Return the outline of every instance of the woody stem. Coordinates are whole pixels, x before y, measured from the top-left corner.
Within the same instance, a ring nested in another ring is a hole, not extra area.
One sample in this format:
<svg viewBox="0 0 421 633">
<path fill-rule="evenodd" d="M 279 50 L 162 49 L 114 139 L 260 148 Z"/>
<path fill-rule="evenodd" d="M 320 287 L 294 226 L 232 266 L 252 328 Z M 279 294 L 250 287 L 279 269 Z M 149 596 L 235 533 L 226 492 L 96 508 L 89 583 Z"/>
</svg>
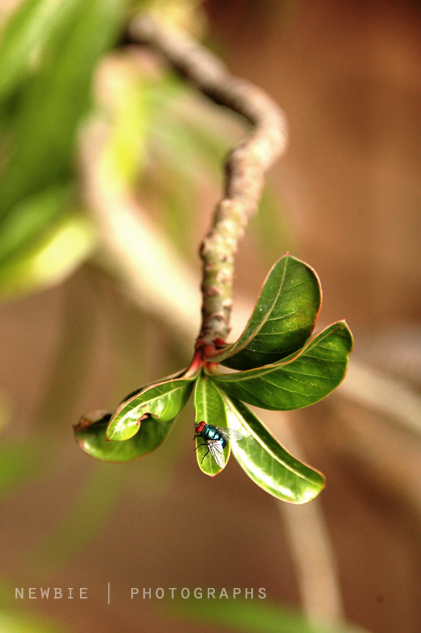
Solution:
<svg viewBox="0 0 421 633">
<path fill-rule="evenodd" d="M 216 206 L 210 229 L 201 243 L 200 252 L 202 263 L 202 323 L 195 349 L 203 349 L 207 346 L 214 346 L 216 340 L 225 341 L 230 331 L 229 325 L 232 303 L 234 260 L 238 246 L 247 225 L 257 209 L 264 183 L 264 174 L 276 158 L 285 150 L 287 143 L 287 124 L 283 112 L 266 93 L 249 82 L 232 76 L 221 61 L 190 37 L 175 30 L 165 29 L 146 13 L 133 20 L 129 29 L 129 36 L 135 41 L 148 44 L 160 52 L 172 66 L 214 102 L 227 107 L 241 115 L 252 125 L 251 131 L 229 154 L 225 163 L 225 180 L 223 197 Z"/>
</svg>

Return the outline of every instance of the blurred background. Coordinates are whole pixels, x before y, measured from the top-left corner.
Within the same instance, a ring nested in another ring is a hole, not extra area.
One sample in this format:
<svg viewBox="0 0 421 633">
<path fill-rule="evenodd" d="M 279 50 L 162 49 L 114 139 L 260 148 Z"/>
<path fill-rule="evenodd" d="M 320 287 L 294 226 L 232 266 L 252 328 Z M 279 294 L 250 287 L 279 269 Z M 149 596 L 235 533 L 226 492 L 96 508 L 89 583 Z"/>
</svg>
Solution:
<svg viewBox="0 0 421 633">
<path fill-rule="evenodd" d="M 206 0 L 105 1 L 1 0 L 0 102 L 0 625 L 5 633 L 42 632 L 266 631 L 295 632 L 355 630 L 377 633 L 418 633 L 421 626 L 421 403 L 421 268 L 419 264 L 421 225 L 421 5 L 410 1 Z M 189 364 L 200 317 L 200 271 L 197 250 L 221 191 L 223 158 L 247 130 L 241 120 L 197 94 L 148 49 L 125 44 L 124 29 L 132 15 L 147 8 L 199 38 L 226 62 L 232 73 L 256 83 L 274 97 L 288 115 L 291 142 L 286 156 L 272 168 L 259 212 L 249 228 L 237 257 L 233 335 L 239 333 L 269 267 L 287 251 L 309 263 L 320 274 L 324 295 L 321 325 L 346 317 L 355 337 L 355 349 L 345 383 L 325 401 L 303 410 L 263 418 L 287 448 L 327 475 L 327 486 L 317 501 L 302 507 L 282 505 L 252 484 L 233 460 L 220 477 L 209 479 L 198 470 L 193 453 L 193 411 L 187 406 L 170 436 L 157 452 L 131 464 L 101 464 L 78 450 L 71 428 L 83 414 L 96 409 L 114 409 L 127 392 Z M 216 602 L 130 599 L 130 588 L 185 587 L 266 588 L 267 600 Z M 88 600 L 15 600 L 14 588 L 45 587 L 88 587 Z M 112 600 L 107 604 L 107 582 L 111 582 Z"/>
</svg>

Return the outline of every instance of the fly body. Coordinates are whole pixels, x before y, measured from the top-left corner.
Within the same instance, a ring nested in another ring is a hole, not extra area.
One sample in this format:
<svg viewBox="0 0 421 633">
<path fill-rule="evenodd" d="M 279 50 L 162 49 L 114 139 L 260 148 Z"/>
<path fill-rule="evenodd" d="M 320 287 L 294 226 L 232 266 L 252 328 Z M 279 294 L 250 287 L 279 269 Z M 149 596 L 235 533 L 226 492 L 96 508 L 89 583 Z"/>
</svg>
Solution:
<svg viewBox="0 0 421 633">
<path fill-rule="evenodd" d="M 207 424 L 203 421 L 195 425 L 196 437 L 199 436 L 204 440 L 204 443 L 198 446 L 206 445 L 208 450 L 202 458 L 202 462 L 209 452 L 220 468 L 225 468 L 225 457 L 224 450 L 229 440 L 237 440 L 242 439 L 243 435 L 236 431 L 227 428 L 223 428 Z"/>
</svg>

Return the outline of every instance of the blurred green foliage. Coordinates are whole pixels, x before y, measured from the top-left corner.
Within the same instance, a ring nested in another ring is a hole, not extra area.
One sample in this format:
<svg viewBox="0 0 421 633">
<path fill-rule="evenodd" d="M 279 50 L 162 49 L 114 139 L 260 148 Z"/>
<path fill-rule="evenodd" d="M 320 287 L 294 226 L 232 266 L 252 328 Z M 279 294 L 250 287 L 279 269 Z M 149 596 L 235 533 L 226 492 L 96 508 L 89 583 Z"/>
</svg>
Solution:
<svg viewBox="0 0 421 633">
<path fill-rule="evenodd" d="M 83 259 L 93 246 L 92 230 L 86 221 L 82 224 L 76 208 L 76 180 L 75 153 L 79 126 L 90 105 L 93 73 L 102 55 L 115 42 L 122 25 L 126 3 L 119 0 L 94 0 L 88 3 L 78 0 L 59 3 L 49 0 L 30 0 L 22 3 L 4 26 L 0 48 L 0 128 L 5 132 L 1 144 L 2 165 L 0 179 L 0 293 L 9 296 L 60 279 Z M 60 246 L 54 258 L 40 259 L 39 255 L 58 238 Z M 67 233 L 64 248 L 59 236 Z M 38 273 L 32 273 L 32 262 Z"/>
<path fill-rule="evenodd" d="M 266 599 L 256 600 L 256 594 L 253 600 L 236 596 L 235 599 L 203 600 L 178 600 L 172 604 L 171 613 L 188 621 L 205 623 L 215 626 L 219 625 L 230 630 L 245 633 L 365 633 L 362 628 L 345 623 L 341 626 L 333 626 L 309 623 L 305 617 L 296 611 L 289 608 L 276 605 Z"/>
<path fill-rule="evenodd" d="M 11 584 L 0 578 L 0 629 L 2 633 L 71 633 L 71 629 L 61 623 L 49 618 L 22 613 L 22 609 L 17 608 L 16 602 L 14 596 L 14 588 Z"/>
<path fill-rule="evenodd" d="M 0 298 L 8 299 L 61 281 L 86 259 L 97 246 L 95 229 L 89 217 L 82 215 L 81 180 L 77 157 L 81 126 L 89 116 L 106 122 L 108 131 L 101 166 L 115 183 L 131 187 L 141 184 L 143 193 L 157 211 L 158 219 L 187 257 L 196 259 L 197 206 L 205 188 L 221 182 L 221 159 L 240 135 L 239 126 L 230 116 L 209 105 L 170 74 L 143 72 L 129 62 L 118 67 L 120 78 L 108 70 L 114 86 L 106 79 L 110 91 L 105 100 L 93 94 L 93 81 L 100 61 L 117 41 L 131 9 L 157 5 L 162 13 L 186 22 L 198 2 L 130 2 L 126 0 L 70 0 L 64 3 L 53 0 L 25 0 L 4 24 L 0 47 Z M 256 220 L 256 235 L 267 263 L 277 256 L 285 243 L 285 222 L 272 195 L 265 193 L 262 204 L 267 221 Z"/>
</svg>

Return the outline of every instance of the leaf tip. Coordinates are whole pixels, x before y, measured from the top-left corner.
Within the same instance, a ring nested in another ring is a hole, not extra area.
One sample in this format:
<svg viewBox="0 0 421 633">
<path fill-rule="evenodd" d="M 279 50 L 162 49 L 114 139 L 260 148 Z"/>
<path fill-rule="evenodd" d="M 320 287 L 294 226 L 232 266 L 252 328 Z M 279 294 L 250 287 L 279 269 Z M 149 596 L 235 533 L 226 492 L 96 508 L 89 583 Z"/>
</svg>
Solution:
<svg viewBox="0 0 421 633">
<path fill-rule="evenodd" d="M 346 331 L 350 340 L 351 346 L 349 352 L 350 353 L 353 351 L 354 347 L 354 338 L 351 330 L 346 320 L 347 319 L 343 319 L 339 321 L 338 322 L 338 326 L 342 326 Z"/>
</svg>

